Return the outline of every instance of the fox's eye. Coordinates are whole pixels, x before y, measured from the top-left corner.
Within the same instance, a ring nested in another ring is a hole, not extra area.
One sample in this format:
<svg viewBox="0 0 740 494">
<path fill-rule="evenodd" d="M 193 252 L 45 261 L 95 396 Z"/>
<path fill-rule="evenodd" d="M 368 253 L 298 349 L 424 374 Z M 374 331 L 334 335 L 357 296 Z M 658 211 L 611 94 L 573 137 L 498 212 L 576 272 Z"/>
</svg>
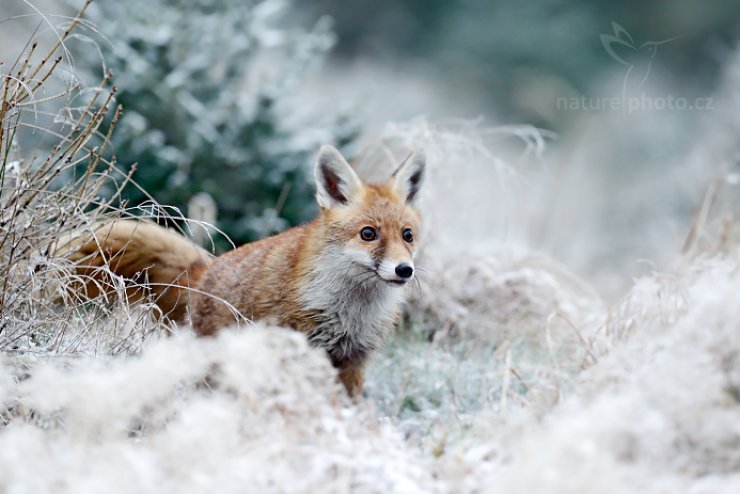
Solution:
<svg viewBox="0 0 740 494">
<path fill-rule="evenodd" d="M 376 239 L 378 235 L 377 236 L 377 232 L 374 228 L 370 227 L 365 227 L 360 230 L 360 236 L 362 240 L 367 241 L 372 241 Z"/>
<path fill-rule="evenodd" d="M 412 229 L 407 228 L 403 230 L 402 235 L 403 239 L 407 242 L 409 243 L 413 242 L 413 234 L 411 230 Z"/>
</svg>

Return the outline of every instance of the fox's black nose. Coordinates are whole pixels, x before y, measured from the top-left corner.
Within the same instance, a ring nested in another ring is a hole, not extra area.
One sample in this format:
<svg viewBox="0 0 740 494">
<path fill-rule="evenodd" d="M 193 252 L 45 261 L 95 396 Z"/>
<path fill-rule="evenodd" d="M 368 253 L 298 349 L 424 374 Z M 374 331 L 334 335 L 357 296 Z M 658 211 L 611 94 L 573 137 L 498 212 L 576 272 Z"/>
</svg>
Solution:
<svg viewBox="0 0 740 494">
<path fill-rule="evenodd" d="M 398 264 L 395 269 L 395 273 L 401 278 L 405 279 L 410 278 L 413 274 L 414 270 L 412 266 L 406 263 Z"/>
</svg>

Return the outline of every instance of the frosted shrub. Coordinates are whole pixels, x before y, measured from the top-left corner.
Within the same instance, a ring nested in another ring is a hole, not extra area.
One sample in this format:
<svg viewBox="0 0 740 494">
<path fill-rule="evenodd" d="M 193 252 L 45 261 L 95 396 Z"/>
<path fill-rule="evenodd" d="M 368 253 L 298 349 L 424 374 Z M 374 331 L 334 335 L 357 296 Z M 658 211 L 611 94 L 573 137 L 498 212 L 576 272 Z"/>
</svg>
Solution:
<svg viewBox="0 0 740 494">
<path fill-rule="evenodd" d="M 291 225 L 310 219 L 316 213 L 310 171 L 313 158 L 320 145 L 329 141 L 344 147 L 353 140 L 357 127 L 347 118 L 293 97 L 301 82 L 319 65 L 334 42 L 327 18 L 322 18 L 308 31 L 286 26 L 281 18 L 290 3 L 280 0 L 196 0 L 191 2 L 134 0 L 130 1 L 102 0 L 94 3 L 89 16 L 96 29 L 87 34 L 98 43 L 100 54 L 87 43 L 81 47 L 78 68 L 96 76 L 102 67 L 111 71 L 118 89 L 116 100 L 125 110 L 112 140 L 120 166 L 129 171 L 137 163 L 133 178 L 141 188 L 128 187 L 122 195 L 134 206 L 153 198 L 186 214 L 186 207 L 193 195 L 206 193 L 214 198 L 218 207 L 217 225 L 238 244 L 282 230 Z"/>
</svg>

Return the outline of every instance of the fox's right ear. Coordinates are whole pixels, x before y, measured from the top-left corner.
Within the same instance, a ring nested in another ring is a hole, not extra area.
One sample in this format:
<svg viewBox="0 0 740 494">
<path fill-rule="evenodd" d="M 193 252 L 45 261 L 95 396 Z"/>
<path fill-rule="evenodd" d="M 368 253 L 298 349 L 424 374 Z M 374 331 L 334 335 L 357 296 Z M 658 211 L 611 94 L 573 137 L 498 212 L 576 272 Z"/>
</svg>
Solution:
<svg viewBox="0 0 740 494">
<path fill-rule="evenodd" d="M 359 178 L 337 149 L 330 145 L 323 145 L 320 149 L 315 168 L 315 177 L 317 189 L 317 201 L 320 207 L 328 209 L 341 205 L 347 204 L 353 201 L 361 191 L 363 186 Z"/>
<path fill-rule="evenodd" d="M 411 154 L 399 167 L 390 178 L 394 188 L 401 197 L 405 198 L 406 203 L 413 205 L 417 198 L 419 190 L 423 182 L 426 164 L 426 158 L 423 150 L 419 149 L 411 153 Z"/>
</svg>

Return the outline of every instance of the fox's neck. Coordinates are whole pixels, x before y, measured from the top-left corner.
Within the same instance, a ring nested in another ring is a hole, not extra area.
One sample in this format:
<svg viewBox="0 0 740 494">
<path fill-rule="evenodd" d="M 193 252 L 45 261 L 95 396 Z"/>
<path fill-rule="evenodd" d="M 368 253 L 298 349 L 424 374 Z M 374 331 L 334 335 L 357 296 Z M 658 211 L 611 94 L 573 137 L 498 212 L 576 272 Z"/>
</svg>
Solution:
<svg viewBox="0 0 740 494">
<path fill-rule="evenodd" d="M 298 295 L 299 306 L 315 320 L 315 325 L 307 335 L 313 344 L 324 348 L 329 352 L 335 365 L 348 361 L 362 361 L 366 354 L 380 347 L 393 326 L 404 297 L 404 289 L 391 286 L 379 279 L 377 275 L 354 262 L 342 246 L 330 242 L 313 249 Z M 317 224 L 313 226 L 319 230 L 323 225 Z"/>
</svg>

